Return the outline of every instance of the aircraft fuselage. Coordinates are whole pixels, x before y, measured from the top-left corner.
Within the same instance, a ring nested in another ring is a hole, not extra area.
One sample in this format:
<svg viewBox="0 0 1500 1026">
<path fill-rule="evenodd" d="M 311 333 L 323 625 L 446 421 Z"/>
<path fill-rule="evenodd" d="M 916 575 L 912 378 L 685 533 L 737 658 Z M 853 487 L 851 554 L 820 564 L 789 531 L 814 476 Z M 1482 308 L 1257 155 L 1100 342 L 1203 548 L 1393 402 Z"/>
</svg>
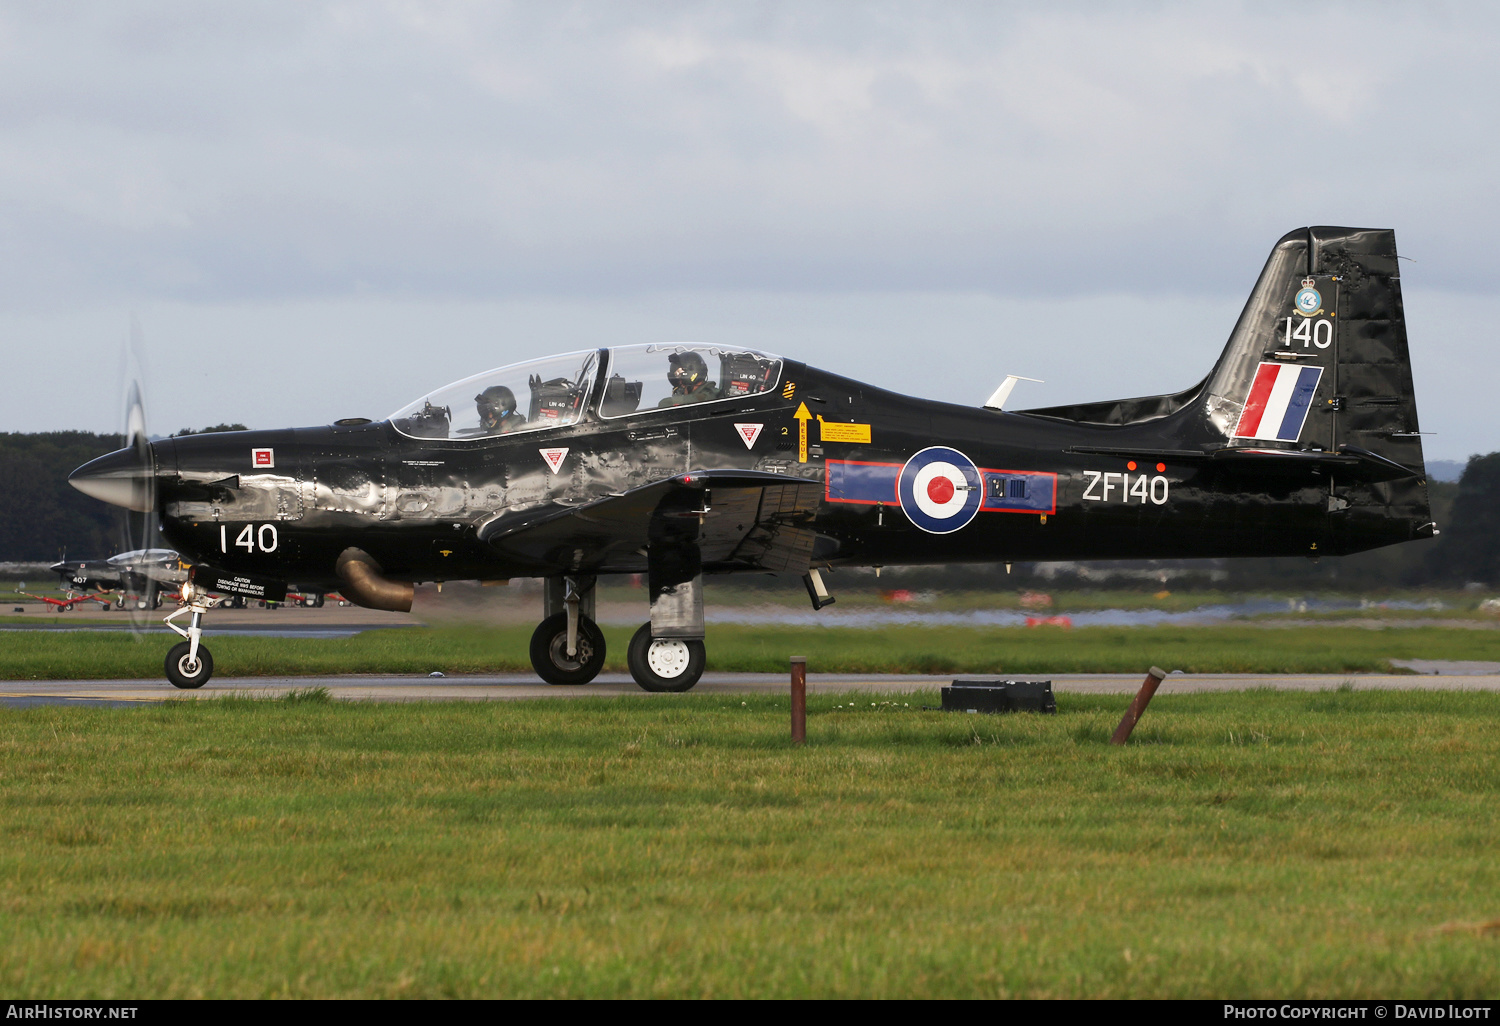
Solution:
<svg viewBox="0 0 1500 1026">
<path fill-rule="evenodd" d="M 1043 560 L 1343 554 L 1418 537 L 1426 511 L 1425 481 L 1341 482 L 1338 466 L 1298 466 L 1254 473 L 1183 450 L 1171 417 L 1124 429 L 1067 423 L 1031 414 L 978 410 L 903 396 L 788 361 L 777 389 L 761 395 L 603 421 L 591 412 L 567 427 L 477 439 L 412 439 L 389 423 L 190 436 L 154 443 L 165 537 L 186 556 L 234 572 L 330 584 L 339 552 L 354 543 L 377 559 L 389 577 L 407 580 L 489 579 L 557 573 L 639 573 L 647 570 L 645 546 L 626 536 L 577 534 L 570 553 L 479 540 L 486 524 L 589 503 L 696 471 L 734 468 L 817 483 L 823 495 L 805 526 L 817 534 L 811 561 L 817 565 L 892 565 Z M 759 571 L 734 554 L 740 537 L 727 523 L 748 491 L 709 485 L 701 523 L 704 572 Z M 919 471 L 903 470 L 921 458 L 944 465 L 913 486 Z M 714 546 L 714 523 L 725 522 L 724 545 Z"/>
</svg>

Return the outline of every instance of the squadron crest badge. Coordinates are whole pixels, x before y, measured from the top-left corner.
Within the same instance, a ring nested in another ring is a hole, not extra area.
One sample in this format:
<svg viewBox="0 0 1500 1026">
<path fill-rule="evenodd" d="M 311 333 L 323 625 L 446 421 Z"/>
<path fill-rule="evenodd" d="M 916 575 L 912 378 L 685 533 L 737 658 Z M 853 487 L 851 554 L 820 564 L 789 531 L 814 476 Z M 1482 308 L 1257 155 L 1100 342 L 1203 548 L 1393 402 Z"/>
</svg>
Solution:
<svg viewBox="0 0 1500 1026">
<path fill-rule="evenodd" d="M 1304 317 L 1312 317 L 1323 312 L 1322 307 L 1323 301 L 1320 293 L 1315 287 L 1315 281 L 1311 276 L 1303 279 L 1301 289 L 1296 293 L 1294 304 L 1296 311 Z"/>
</svg>

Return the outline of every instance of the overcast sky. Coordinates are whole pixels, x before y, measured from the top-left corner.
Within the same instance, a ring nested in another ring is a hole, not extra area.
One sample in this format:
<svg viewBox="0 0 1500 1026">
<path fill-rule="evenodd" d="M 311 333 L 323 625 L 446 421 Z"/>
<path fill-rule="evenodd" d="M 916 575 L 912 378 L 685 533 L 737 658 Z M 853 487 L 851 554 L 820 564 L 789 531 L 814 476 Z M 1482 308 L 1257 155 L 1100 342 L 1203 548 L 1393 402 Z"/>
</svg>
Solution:
<svg viewBox="0 0 1500 1026">
<path fill-rule="evenodd" d="M 1273 242 L 1307 223 L 1395 227 L 1401 250 L 1418 397 L 1429 458 L 1500 449 L 1500 419 L 1493 414 L 1500 260 L 1494 240 L 1500 136 L 1500 16 L 1478 5 L 843 3 L 116 3 L 0 3 L 0 430 L 118 429 L 120 355 L 132 312 L 144 328 L 152 429 L 163 432 L 230 419 L 266 428 L 387 414 L 432 387 L 502 363 L 593 345 L 684 339 L 754 345 L 905 391 L 978 404 L 1007 372 L 1047 379 L 1018 389 L 1012 407 L 1162 392 L 1192 385 L 1211 366 Z"/>
</svg>

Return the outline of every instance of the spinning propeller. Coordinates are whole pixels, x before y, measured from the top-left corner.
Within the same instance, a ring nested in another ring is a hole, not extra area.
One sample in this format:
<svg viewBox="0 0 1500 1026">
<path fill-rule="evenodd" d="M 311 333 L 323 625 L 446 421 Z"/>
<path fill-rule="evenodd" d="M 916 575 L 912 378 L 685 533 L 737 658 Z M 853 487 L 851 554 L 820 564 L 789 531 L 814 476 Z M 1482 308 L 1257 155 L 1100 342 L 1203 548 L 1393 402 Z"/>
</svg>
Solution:
<svg viewBox="0 0 1500 1026">
<path fill-rule="evenodd" d="M 150 444 L 144 386 L 145 370 L 143 333 L 138 320 L 132 317 L 123 360 L 121 436 L 124 449 L 130 452 L 135 465 L 139 470 L 135 478 L 138 501 L 120 511 L 118 530 L 121 553 L 145 552 L 157 541 L 159 523 L 156 508 L 155 461 Z M 132 631 L 139 635 L 146 631 L 153 610 L 159 602 L 159 583 L 152 578 L 142 576 L 144 584 L 140 594 L 126 603 Z"/>
<path fill-rule="evenodd" d="M 133 553 L 149 548 L 157 535 L 155 464 L 148 431 L 144 385 L 143 335 L 139 323 L 133 318 L 123 349 L 121 361 L 121 449 L 75 472 L 70 481 L 83 492 L 116 505 L 119 509 L 116 533 L 118 553 Z M 157 603 L 158 583 L 148 577 L 142 593 L 125 602 L 132 629 L 137 635 L 145 632 L 150 613 Z"/>
</svg>

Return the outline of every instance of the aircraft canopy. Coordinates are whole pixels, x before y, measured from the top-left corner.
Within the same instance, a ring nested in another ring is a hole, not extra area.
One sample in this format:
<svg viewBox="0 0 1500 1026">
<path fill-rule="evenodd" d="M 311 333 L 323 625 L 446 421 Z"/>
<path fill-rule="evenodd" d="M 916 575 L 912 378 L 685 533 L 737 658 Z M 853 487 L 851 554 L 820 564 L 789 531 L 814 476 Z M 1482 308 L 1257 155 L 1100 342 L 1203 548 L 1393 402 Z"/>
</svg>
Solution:
<svg viewBox="0 0 1500 1026">
<path fill-rule="evenodd" d="M 779 385 L 783 362 L 779 357 L 751 350 L 685 343 L 628 346 L 584 351 L 506 366 L 474 375 L 432 392 L 392 414 L 391 421 L 399 432 L 416 437 L 477 438 L 570 425 L 592 410 L 605 419 L 651 414 L 683 405 L 738 399 L 771 391 Z"/>
</svg>

